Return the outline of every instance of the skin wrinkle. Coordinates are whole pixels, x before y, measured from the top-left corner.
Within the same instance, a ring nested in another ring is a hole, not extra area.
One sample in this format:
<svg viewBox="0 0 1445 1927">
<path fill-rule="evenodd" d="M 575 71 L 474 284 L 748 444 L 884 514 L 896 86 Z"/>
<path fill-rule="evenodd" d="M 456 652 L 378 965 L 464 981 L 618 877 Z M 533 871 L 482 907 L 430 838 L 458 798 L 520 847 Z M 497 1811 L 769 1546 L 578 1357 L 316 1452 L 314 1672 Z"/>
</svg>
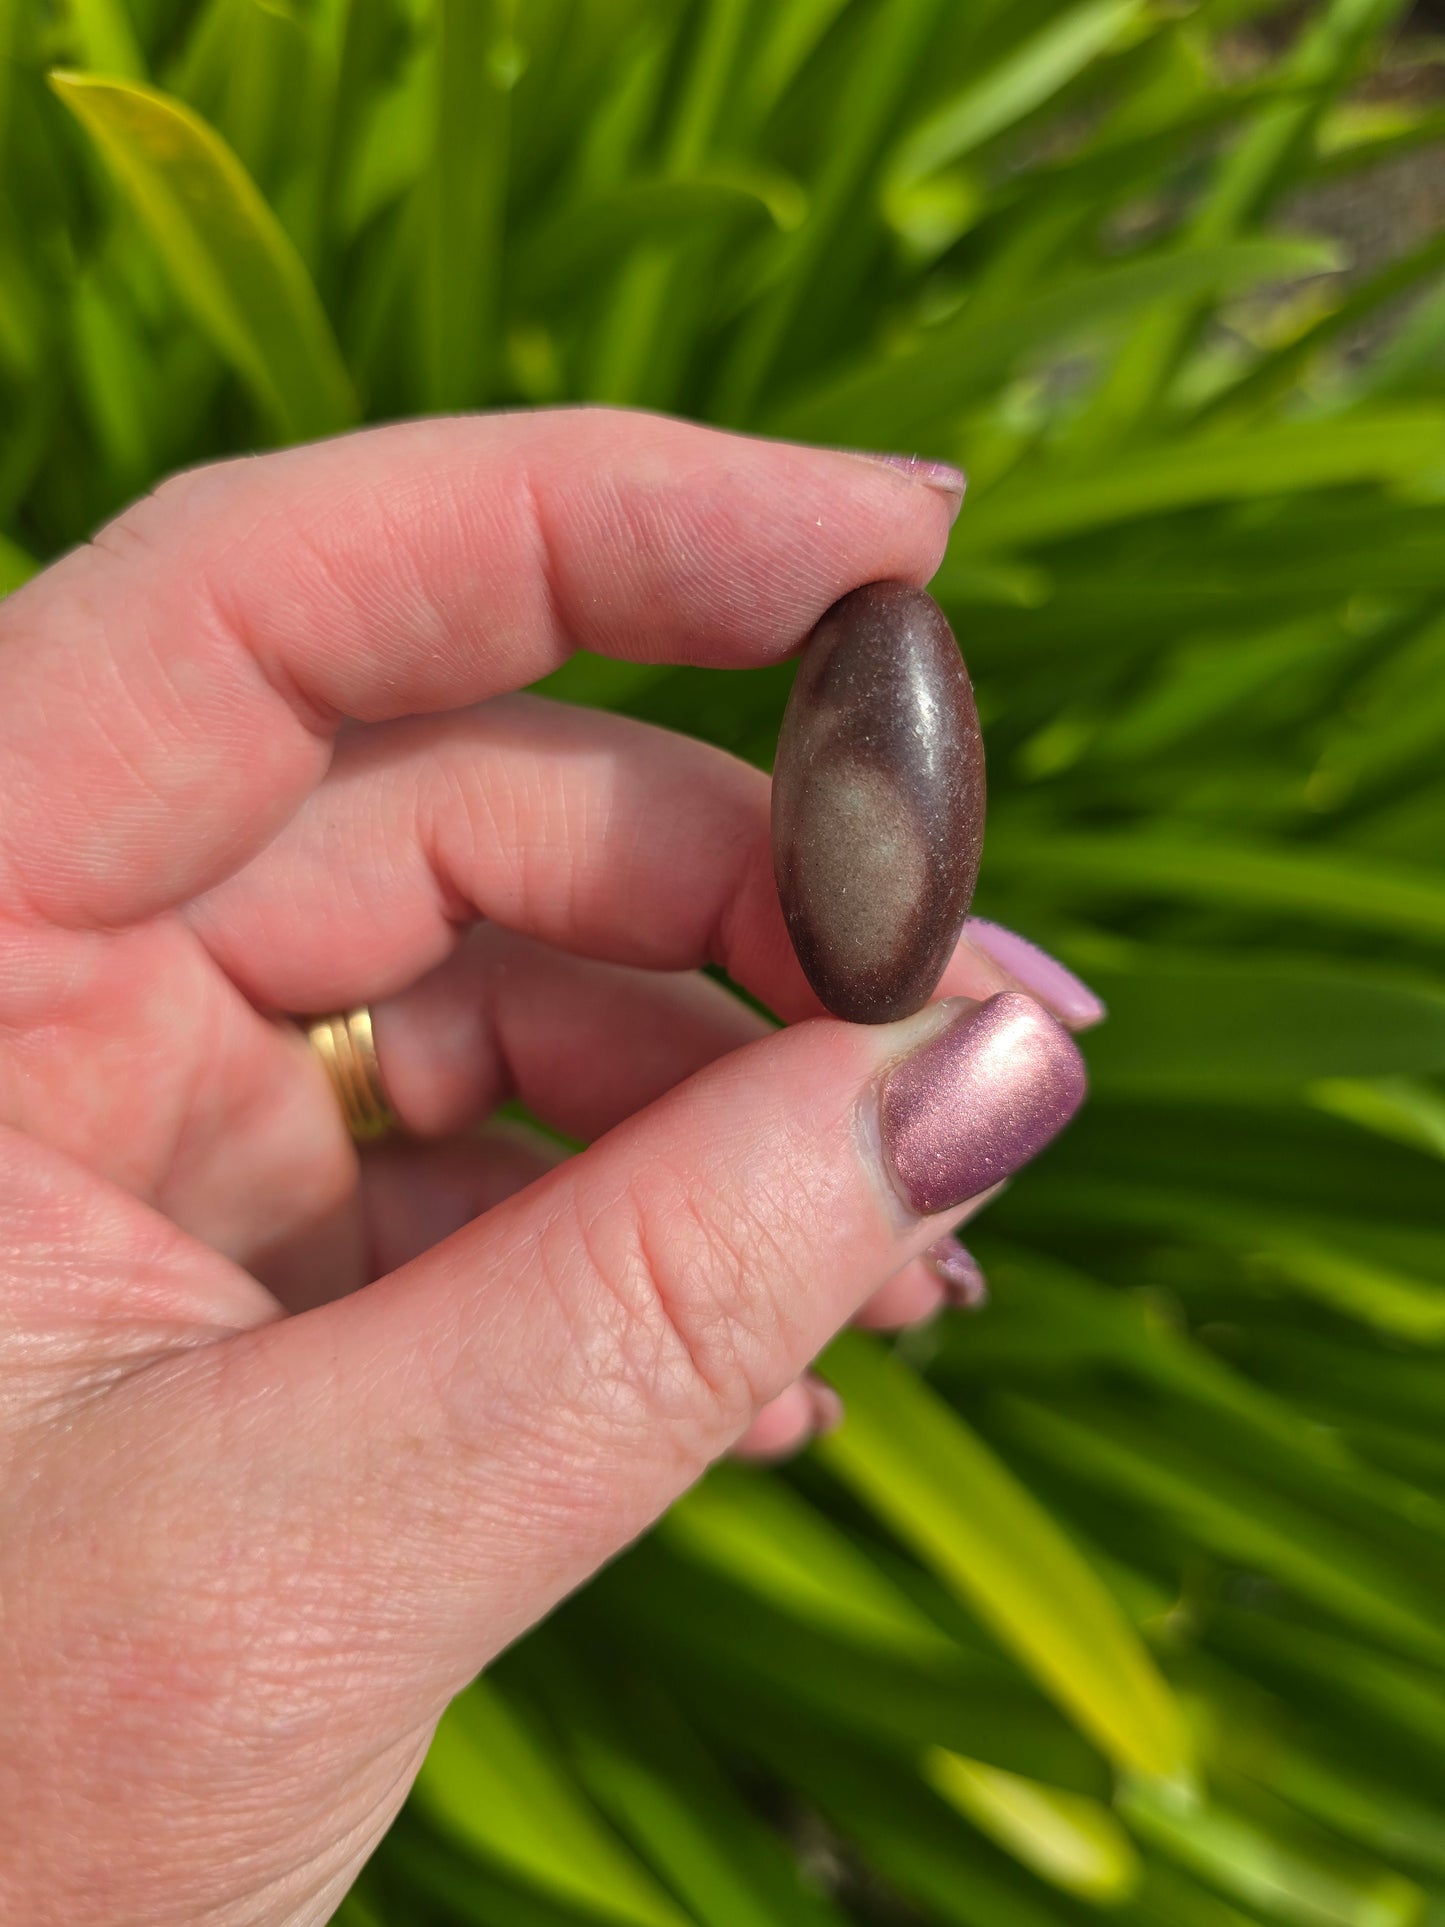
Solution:
<svg viewBox="0 0 1445 1927">
<path fill-rule="evenodd" d="M 558 575 L 557 550 L 542 496 L 529 464 L 523 460 L 519 467 L 517 482 L 522 521 L 531 532 L 535 576 L 540 588 L 542 601 L 560 659 L 565 659 L 576 646 L 571 643 L 569 627 L 563 620 L 557 587 Z"/>
<path fill-rule="evenodd" d="M 719 1414 L 726 1408 L 722 1388 L 716 1383 L 682 1314 L 665 1265 L 655 1223 L 656 1206 L 640 1200 L 631 1184 L 602 1204 L 588 1197 L 585 1182 L 567 1188 L 571 1241 L 564 1249 L 564 1265 L 581 1255 L 587 1266 L 587 1285 L 568 1278 L 557 1295 L 562 1302 L 575 1296 L 587 1304 L 598 1288 L 618 1316 L 609 1333 L 609 1346 L 619 1368 L 606 1374 L 609 1382 L 627 1390 L 626 1406 L 665 1426 L 699 1390 Z M 596 1382 L 595 1362 L 584 1344 L 582 1355 L 589 1358 L 588 1381 Z M 595 1309 L 589 1305 L 590 1321 L 595 1329 Z"/>
</svg>

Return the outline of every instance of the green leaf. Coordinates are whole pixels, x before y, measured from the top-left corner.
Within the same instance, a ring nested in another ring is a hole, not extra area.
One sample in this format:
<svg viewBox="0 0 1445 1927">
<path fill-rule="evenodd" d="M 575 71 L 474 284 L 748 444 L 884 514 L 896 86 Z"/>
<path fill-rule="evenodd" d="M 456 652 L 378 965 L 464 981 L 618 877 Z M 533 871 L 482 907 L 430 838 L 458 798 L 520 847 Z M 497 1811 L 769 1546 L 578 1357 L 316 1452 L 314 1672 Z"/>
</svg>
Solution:
<svg viewBox="0 0 1445 1927">
<path fill-rule="evenodd" d="M 1389 1138 L 1445 1158 L 1445 1097 L 1429 1086 L 1406 1077 L 1390 1077 L 1371 1080 L 1328 1078 L 1314 1085 L 1307 1095 L 1319 1108 Z"/>
<path fill-rule="evenodd" d="M 633 181 L 594 198 L 563 208 L 552 220 L 518 243 L 517 284 L 524 298 L 541 302 L 555 299 L 570 286 L 583 285 L 630 247 L 668 245 L 706 233 L 725 238 L 731 231 L 754 227 L 788 228 L 801 219 L 807 205 L 801 190 L 783 176 L 718 169 L 684 178 Z"/>
<path fill-rule="evenodd" d="M 1445 989 L 1357 966 L 1345 968 L 1283 957 L 1258 961 L 1199 955 L 1156 948 L 1140 948 L 1123 968 L 1094 965 L 1089 979 L 1110 1010 L 1112 1019 L 1089 1044 L 1090 1071 L 1101 1086 L 1155 1090 L 1170 1082 L 1203 1089 L 1255 1084 L 1301 1085 L 1313 1079 L 1381 1077 L 1397 1073 L 1445 1070 Z"/>
<path fill-rule="evenodd" d="M 679 1559 L 662 1560 L 656 1547 L 648 1547 L 593 1587 L 611 1624 L 635 1641 L 641 1638 L 650 1662 L 665 1670 L 674 1690 L 710 1707 L 716 1698 L 769 1708 L 768 1716 L 860 1740 L 906 1765 L 935 1743 L 1043 1780 L 1097 1791 L 1101 1782 L 1097 1755 L 1004 1657 L 987 1652 L 963 1608 L 945 1594 L 939 1603 L 965 1621 L 956 1648 L 946 1661 L 909 1662 L 834 1637 Z"/>
<path fill-rule="evenodd" d="M 842 1927 L 841 1916 L 808 1890 L 786 1845 L 758 1820 L 665 1694 L 651 1680 L 624 1676 L 613 1685 L 590 1640 L 570 1654 L 543 1637 L 525 1657 L 522 1670 L 550 1712 L 561 1739 L 595 1801 L 669 1883 L 703 1927 Z"/>
<path fill-rule="evenodd" d="M 100 74 L 121 78 L 145 80 L 146 67 L 124 0 L 66 0 L 72 29 L 78 44 L 78 50 L 88 69 Z"/>
<path fill-rule="evenodd" d="M 1240 434 L 1149 448 L 1090 473 L 1050 479 L 1019 478 L 974 504 L 959 530 L 965 550 L 987 549 L 1056 540 L 1138 516 L 1158 515 L 1184 508 L 1363 483 L 1404 483 L 1445 465 L 1445 412 L 1423 409 L 1270 426 Z"/>
<path fill-rule="evenodd" d="M 982 1616 L 999 1640 L 1033 1672 L 1053 1698 L 1116 1760 L 1147 1773 L 1178 1776 L 1188 1768 L 1188 1745 L 1179 1710 L 1111 1595 L 1048 1514 L 949 1408 L 890 1355 L 861 1335 L 849 1333 L 830 1347 L 823 1369 L 845 1398 L 848 1415 L 843 1428 L 818 1443 L 820 1456 Z"/>
<path fill-rule="evenodd" d="M 423 377 L 420 398 L 427 410 L 471 407 L 488 397 L 494 382 L 509 133 L 510 51 L 514 44 L 515 0 L 438 0 L 435 10 L 437 53 L 431 69 L 436 90 L 430 152 L 416 190 L 421 217 L 422 273 L 418 310 Z"/>
<path fill-rule="evenodd" d="M 276 429 L 286 438 L 299 439 L 337 431 L 355 419 L 356 400 L 316 292 L 296 251 L 240 164 L 216 133 L 181 104 L 150 88 L 71 73 L 53 73 L 50 86 L 84 127 L 158 249 L 179 298 L 252 392 Z"/>
<path fill-rule="evenodd" d="M 841 240 L 840 229 L 856 221 L 860 191 L 879 161 L 882 145 L 899 111 L 942 7 L 942 0 L 893 0 L 888 9 L 872 17 L 858 41 L 837 94 L 819 173 L 811 186 L 808 218 L 797 232 L 779 242 L 780 267 L 765 295 L 747 315 L 720 377 L 713 412 L 721 422 L 749 421 L 795 320 Z"/>
<path fill-rule="evenodd" d="M 1060 13 L 985 74 L 929 114 L 901 143 L 889 172 L 884 193 L 895 194 L 910 188 L 925 175 L 956 162 L 1039 107 L 1098 56 L 1112 46 L 1143 11 L 1143 0 L 1087 0 Z"/>
<path fill-rule="evenodd" d="M 1298 917 L 1310 923 L 1437 941 L 1445 936 L 1445 888 L 1428 871 L 1410 872 L 1335 849 L 1265 847 L 1165 833 L 1090 833 L 1065 830 L 1024 838 L 1001 831 L 991 834 L 988 861 L 1002 873 L 1025 878 L 1032 890 L 1045 889 L 1058 901 L 1139 896 Z"/>
<path fill-rule="evenodd" d="M 1207 1806 L 1162 1789 L 1141 1785 L 1127 1788 L 1119 1802 L 1126 1819 L 1146 1841 L 1233 1896 L 1279 1920 L 1302 1927 L 1414 1927 L 1423 1919 L 1426 1895 L 1410 1881 L 1382 1867 L 1372 1867 L 1325 1848 L 1317 1854 L 1261 1828 L 1244 1816 L 1219 1806 Z"/>
<path fill-rule="evenodd" d="M 40 565 L 16 544 L 0 534 L 0 596 L 7 595 L 20 586 L 38 571 Z"/>
<path fill-rule="evenodd" d="M 1000 1402 L 1008 1438 L 1028 1452 L 1042 1454 L 1067 1474 L 1146 1507 L 1225 1559 L 1271 1574 L 1306 1597 L 1406 1651 L 1438 1663 L 1445 1661 L 1445 1634 L 1436 1620 L 1429 1583 L 1407 1573 L 1371 1544 L 1229 1466 L 1166 1439 L 1157 1428 L 1148 1433 L 1093 1404 L 1083 1420 L 1029 1399 L 1010 1397 Z"/>
<path fill-rule="evenodd" d="M 1125 1832 L 1106 1807 L 1084 1796 L 1051 1787 L 936 1747 L 923 1760 L 924 1776 L 940 1795 L 1004 1848 L 1049 1883 L 1098 1905 L 1116 1905 L 1135 1891 L 1141 1878 L 1141 1863 Z"/>
<path fill-rule="evenodd" d="M 1334 250 L 1313 241 L 1251 239 L 1217 247 L 1164 251 L 1081 275 L 1074 271 L 1005 299 L 968 302 L 950 319 L 914 330 L 896 354 L 872 355 L 783 402 L 767 421 L 772 432 L 802 439 L 835 439 L 846 433 L 854 445 L 895 446 L 933 428 L 939 415 L 954 412 L 996 383 L 1024 357 L 1060 342 L 1084 339 L 1171 292 L 1198 294 L 1333 266 Z M 964 535 L 975 526 L 980 508 L 972 504 L 959 532 Z"/>
<path fill-rule="evenodd" d="M 416 1783 L 416 1797 L 428 1816 L 455 1838 L 501 1866 L 595 1918 L 632 1927 L 686 1927 L 686 1918 L 610 1831 L 564 1770 L 493 1685 L 477 1681 L 445 1713 Z"/>
<path fill-rule="evenodd" d="M 795 1788 L 811 1807 L 816 1806 L 898 1892 L 921 1908 L 927 1921 L 966 1927 L 1063 1927 L 1074 1913 L 1060 1914 L 1055 1897 L 984 1842 L 918 1778 L 889 1761 L 809 1731 L 805 1726 L 760 1721 L 752 1708 L 717 1705 L 713 1719 L 733 1751 L 762 1763 L 772 1776 Z"/>
<path fill-rule="evenodd" d="M 1346 1838 L 1355 1841 L 1372 1852 L 1436 1874 L 1445 1873 L 1445 1808 L 1420 1801 L 1389 1778 L 1373 1777 L 1369 1767 L 1346 1767 L 1291 1746 L 1271 1745 L 1264 1759 L 1231 1759 L 1231 1753 L 1244 1754 L 1233 1731 L 1226 1729 L 1220 1753 L 1223 1762 L 1237 1765 L 1239 1772 L 1254 1772 L 1274 1795 Z"/>
<path fill-rule="evenodd" d="M 738 1467 L 721 1465 L 670 1511 L 660 1530 L 667 1541 L 800 1617 L 865 1644 L 925 1659 L 952 1656 L 954 1645 L 852 1540 L 815 1508 L 773 1479 Z"/>
</svg>

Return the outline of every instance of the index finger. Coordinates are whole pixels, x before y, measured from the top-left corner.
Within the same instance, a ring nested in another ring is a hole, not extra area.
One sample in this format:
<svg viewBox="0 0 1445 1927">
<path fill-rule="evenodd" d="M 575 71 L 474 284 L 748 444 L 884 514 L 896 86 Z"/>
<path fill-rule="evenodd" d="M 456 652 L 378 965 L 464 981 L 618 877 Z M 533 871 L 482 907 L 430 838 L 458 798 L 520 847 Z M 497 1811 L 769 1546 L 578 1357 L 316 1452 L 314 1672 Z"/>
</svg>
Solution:
<svg viewBox="0 0 1445 1927">
<path fill-rule="evenodd" d="M 938 565 L 957 500 L 925 472 L 844 453 L 759 441 L 652 416 L 599 408 L 415 422 L 190 473 L 167 484 L 0 606 L 0 905 L 68 927 L 128 922 L 177 904 L 231 872 L 270 839 L 324 772 L 339 724 L 450 709 L 538 679 L 579 646 L 626 659 L 747 667 L 786 657 L 837 597 L 873 578 L 926 582 Z"/>
</svg>

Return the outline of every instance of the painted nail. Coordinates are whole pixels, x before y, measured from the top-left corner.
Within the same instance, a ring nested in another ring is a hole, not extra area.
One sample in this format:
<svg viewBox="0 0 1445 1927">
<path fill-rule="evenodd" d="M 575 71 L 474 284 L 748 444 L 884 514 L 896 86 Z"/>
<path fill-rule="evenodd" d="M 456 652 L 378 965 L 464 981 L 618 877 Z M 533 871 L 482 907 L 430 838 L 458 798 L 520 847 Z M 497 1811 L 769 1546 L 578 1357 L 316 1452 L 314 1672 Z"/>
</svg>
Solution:
<svg viewBox="0 0 1445 1927">
<path fill-rule="evenodd" d="M 950 1234 L 938 1240 L 926 1250 L 925 1257 L 943 1281 L 947 1300 L 955 1308 L 967 1310 L 979 1309 L 988 1302 L 987 1280 L 977 1261 L 960 1240 Z"/>
<path fill-rule="evenodd" d="M 1015 932 L 983 918 L 971 917 L 966 921 L 963 934 L 969 945 L 1003 970 L 1019 986 L 1037 998 L 1072 1029 L 1084 1029 L 1101 1022 L 1108 1013 L 1103 1001 L 1080 979 L 1050 955 Z"/>
<path fill-rule="evenodd" d="M 812 1437 L 821 1437 L 837 1430 L 844 1422 L 845 1412 L 843 1400 L 836 1390 L 818 1377 L 808 1374 L 802 1382 L 808 1393 L 812 1409 Z"/>
<path fill-rule="evenodd" d="M 967 478 L 962 470 L 950 464 L 914 455 L 883 453 L 872 451 L 853 451 L 869 459 L 897 469 L 948 498 L 952 506 L 952 519 L 957 520 L 967 485 Z"/>
<path fill-rule="evenodd" d="M 1087 1090 L 1083 1061 L 1068 1032 L 1031 997 L 1007 991 L 966 1009 L 887 1074 L 880 1095 L 880 1134 L 884 1152 L 903 1197 L 919 1216 L 951 1210 L 1016 1171 L 1053 1139 L 1078 1109 Z"/>
</svg>

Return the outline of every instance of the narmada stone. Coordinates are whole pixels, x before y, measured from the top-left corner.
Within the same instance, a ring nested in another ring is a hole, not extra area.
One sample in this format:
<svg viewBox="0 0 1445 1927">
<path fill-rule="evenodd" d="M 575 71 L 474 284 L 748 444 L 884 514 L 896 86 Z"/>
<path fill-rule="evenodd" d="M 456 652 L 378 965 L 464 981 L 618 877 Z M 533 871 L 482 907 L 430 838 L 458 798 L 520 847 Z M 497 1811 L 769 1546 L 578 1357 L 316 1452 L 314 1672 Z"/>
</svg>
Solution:
<svg viewBox="0 0 1445 1927">
<path fill-rule="evenodd" d="M 970 681 L 948 622 L 930 595 L 903 583 L 878 581 L 846 595 L 824 615 L 805 647 L 780 730 L 772 793 L 772 843 L 777 886 L 791 939 L 808 980 L 828 1010 L 850 1022 L 886 1022 L 911 1014 L 928 1001 L 952 952 L 972 898 L 982 851 L 986 797 L 983 745 Z"/>
</svg>

